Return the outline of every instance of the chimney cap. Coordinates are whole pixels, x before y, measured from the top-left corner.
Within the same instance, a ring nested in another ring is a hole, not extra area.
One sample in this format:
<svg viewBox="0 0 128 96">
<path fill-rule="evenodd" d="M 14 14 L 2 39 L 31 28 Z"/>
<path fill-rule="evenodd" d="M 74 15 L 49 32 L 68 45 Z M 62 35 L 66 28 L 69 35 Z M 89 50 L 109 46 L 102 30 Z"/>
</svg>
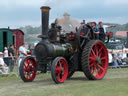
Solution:
<svg viewBox="0 0 128 96">
<path fill-rule="evenodd" d="M 42 6 L 40 9 L 43 11 L 49 11 L 51 8 L 48 6 Z"/>
</svg>

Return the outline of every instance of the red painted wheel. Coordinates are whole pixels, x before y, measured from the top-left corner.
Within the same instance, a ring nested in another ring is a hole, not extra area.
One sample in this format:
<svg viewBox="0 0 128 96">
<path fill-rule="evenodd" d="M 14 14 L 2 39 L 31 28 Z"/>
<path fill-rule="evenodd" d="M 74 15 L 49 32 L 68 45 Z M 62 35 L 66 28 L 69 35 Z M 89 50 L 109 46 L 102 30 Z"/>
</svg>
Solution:
<svg viewBox="0 0 128 96">
<path fill-rule="evenodd" d="M 102 79 L 105 75 L 107 71 L 108 65 L 108 53 L 106 48 L 104 44 L 102 44 L 104 43 L 98 40 L 93 40 L 89 42 L 88 42 L 84 49 L 82 53 L 82 67 L 83 71 L 87 77 L 87 78 L 91 80 L 95 80 Z"/>
<path fill-rule="evenodd" d="M 61 83 L 62 83 L 67 79 L 68 73 L 68 64 L 66 60 L 67 59 L 65 59 L 62 57 L 57 57 L 53 62 L 52 64 L 51 71 L 52 78 L 56 84 Z"/>
<path fill-rule="evenodd" d="M 36 75 L 37 71 L 37 64 L 34 58 L 30 56 L 25 58 L 21 61 L 19 69 L 21 79 L 25 82 L 32 82 L 34 79 Z"/>
</svg>

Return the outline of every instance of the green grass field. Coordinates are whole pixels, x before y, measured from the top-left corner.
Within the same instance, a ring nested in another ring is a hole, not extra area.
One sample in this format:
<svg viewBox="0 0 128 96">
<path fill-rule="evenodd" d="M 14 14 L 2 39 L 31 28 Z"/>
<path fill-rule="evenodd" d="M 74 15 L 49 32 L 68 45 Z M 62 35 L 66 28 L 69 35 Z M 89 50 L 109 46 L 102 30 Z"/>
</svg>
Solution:
<svg viewBox="0 0 128 96">
<path fill-rule="evenodd" d="M 56 85 L 52 80 L 50 73 L 48 74 L 42 74 L 38 75 L 34 81 L 30 83 L 25 83 L 19 78 L 21 77 L 12 76 L 4 77 L 0 77 L 0 96 L 128 96 L 128 70 L 127 68 L 124 68 L 120 69 L 109 69 L 106 75 L 103 80 L 94 81 L 90 81 L 85 78 L 84 74 L 79 72 L 75 73 L 71 79 L 65 81 L 65 83 Z"/>
</svg>

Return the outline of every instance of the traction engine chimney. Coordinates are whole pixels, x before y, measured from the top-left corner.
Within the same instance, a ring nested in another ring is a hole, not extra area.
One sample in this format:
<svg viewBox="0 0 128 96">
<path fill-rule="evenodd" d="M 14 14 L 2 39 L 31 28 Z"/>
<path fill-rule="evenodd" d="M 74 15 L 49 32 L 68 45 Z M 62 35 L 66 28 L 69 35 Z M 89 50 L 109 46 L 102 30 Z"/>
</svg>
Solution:
<svg viewBox="0 0 128 96">
<path fill-rule="evenodd" d="M 43 39 L 49 38 L 48 37 L 48 33 L 49 19 L 49 15 L 50 7 L 46 6 L 43 6 L 39 9 L 41 9 L 42 15 L 42 35 L 38 36 Z"/>
</svg>

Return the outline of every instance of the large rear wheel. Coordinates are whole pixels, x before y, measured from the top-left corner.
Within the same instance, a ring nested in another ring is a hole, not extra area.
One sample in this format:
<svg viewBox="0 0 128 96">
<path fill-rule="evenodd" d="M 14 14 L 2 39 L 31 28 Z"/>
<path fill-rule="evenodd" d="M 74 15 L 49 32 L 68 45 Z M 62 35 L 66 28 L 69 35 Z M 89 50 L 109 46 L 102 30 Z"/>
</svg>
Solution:
<svg viewBox="0 0 128 96">
<path fill-rule="evenodd" d="M 83 50 L 81 59 L 82 69 L 87 78 L 91 80 L 98 80 L 103 78 L 107 71 L 108 65 L 108 53 L 106 48 L 104 44 L 102 44 L 104 43 L 98 40 L 92 40 L 88 42 L 85 46 Z"/>
<path fill-rule="evenodd" d="M 56 84 L 61 83 L 62 83 L 67 79 L 68 73 L 68 64 L 65 58 L 61 57 L 57 57 L 53 62 L 51 68 L 51 72 L 52 78 Z"/>
<path fill-rule="evenodd" d="M 36 67 L 37 69 L 37 64 L 34 58 L 30 56 L 29 56 L 25 58 L 21 61 L 19 69 L 19 71 L 21 79 L 25 82 L 32 82 L 35 78 L 37 71 Z"/>
</svg>

